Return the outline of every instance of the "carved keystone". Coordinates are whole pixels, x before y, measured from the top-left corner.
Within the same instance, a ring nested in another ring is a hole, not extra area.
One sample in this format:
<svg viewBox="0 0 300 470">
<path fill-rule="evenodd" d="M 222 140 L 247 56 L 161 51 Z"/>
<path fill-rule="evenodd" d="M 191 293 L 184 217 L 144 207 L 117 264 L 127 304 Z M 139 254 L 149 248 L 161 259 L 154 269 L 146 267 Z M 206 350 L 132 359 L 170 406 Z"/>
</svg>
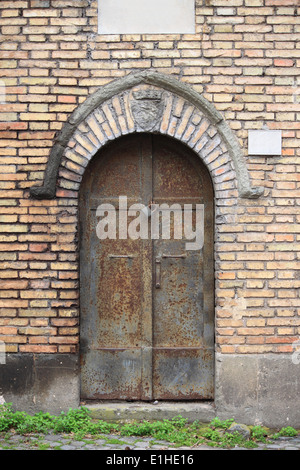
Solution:
<svg viewBox="0 0 300 470">
<path fill-rule="evenodd" d="M 151 89 L 145 89 L 132 92 L 132 96 L 130 102 L 131 110 L 133 118 L 137 125 L 145 131 L 152 131 L 161 120 L 163 114 L 164 108 L 164 100 L 162 96 L 162 91 L 158 91 Z"/>
</svg>

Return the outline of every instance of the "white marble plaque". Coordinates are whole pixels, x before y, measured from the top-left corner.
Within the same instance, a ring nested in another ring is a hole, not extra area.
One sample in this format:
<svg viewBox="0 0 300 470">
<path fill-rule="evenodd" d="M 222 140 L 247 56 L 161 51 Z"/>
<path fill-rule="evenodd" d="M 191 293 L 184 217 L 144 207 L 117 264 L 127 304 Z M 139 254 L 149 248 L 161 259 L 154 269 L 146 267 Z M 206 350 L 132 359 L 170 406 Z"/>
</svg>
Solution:
<svg viewBox="0 0 300 470">
<path fill-rule="evenodd" d="M 279 130 L 249 130 L 248 135 L 248 155 L 257 155 L 266 156 L 270 155 L 277 156 L 282 154 L 282 132 Z"/>
<path fill-rule="evenodd" d="M 191 34 L 195 33 L 195 0 L 98 0 L 98 34 L 185 34 L 183 33 Z"/>
</svg>

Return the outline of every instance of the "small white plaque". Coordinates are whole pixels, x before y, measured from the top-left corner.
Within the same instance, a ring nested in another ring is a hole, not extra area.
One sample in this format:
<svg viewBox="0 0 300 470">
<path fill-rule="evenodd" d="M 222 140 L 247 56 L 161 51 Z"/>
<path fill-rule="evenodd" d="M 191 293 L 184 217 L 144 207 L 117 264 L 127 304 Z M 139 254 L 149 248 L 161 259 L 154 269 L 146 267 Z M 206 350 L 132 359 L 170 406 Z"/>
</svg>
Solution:
<svg viewBox="0 0 300 470">
<path fill-rule="evenodd" d="M 195 33 L 195 0 L 98 0 L 98 33 L 103 34 L 191 34 Z"/>
<path fill-rule="evenodd" d="M 249 130 L 248 135 L 248 155 L 257 155 L 266 156 L 270 155 L 274 156 L 282 154 L 282 132 L 279 130 Z"/>
</svg>

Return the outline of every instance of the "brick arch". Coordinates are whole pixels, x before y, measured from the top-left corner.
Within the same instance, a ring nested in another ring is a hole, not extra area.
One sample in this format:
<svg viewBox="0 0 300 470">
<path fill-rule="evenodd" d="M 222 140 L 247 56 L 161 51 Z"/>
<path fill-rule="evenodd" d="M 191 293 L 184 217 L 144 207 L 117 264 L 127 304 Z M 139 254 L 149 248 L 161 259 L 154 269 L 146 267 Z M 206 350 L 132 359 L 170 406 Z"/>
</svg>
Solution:
<svg viewBox="0 0 300 470">
<path fill-rule="evenodd" d="M 87 165 L 96 152 L 110 141 L 122 136 L 139 132 L 151 132 L 169 136 L 182 142 L 196 152 L 208 168 L 212 178 L 216 198 L 235 198 L 239 197 L 256 198 L 262 194 L 263 188 L 251 186 L 249 175 L 237 140 L 219 112 L 206 100 L 192 89 L 174 79 L 155 72 L 142 72 L 113 82 L 98 90 L 74 111 L 58 136 L 50 154 L 43 185 L 31 188 L 31 196 L 40 199 L 48 199 L 65 195 L 68 190 L 75 192 L 79 190 L 81 179 Z"/>
</svg>

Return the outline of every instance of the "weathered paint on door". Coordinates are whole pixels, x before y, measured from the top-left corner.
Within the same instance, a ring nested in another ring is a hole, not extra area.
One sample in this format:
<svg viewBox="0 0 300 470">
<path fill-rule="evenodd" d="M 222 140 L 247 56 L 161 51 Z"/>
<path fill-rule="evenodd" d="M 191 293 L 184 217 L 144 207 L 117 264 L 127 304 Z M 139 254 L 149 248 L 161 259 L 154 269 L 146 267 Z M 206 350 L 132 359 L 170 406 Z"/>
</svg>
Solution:
<svg viewBox="0 0 300 470">
<path fill-rule="evenodd" d="M 139 134 L 114 141 L 95 157 L 86 171 L 80 193 L 81 339 L 81 398 L 86 399 L 145 400 L 161 399 L 168 400 L 213 399 L 214 365 L 214 297 L 213 253 L 213 189 L 208 172 L 197 156 L 184 146 L 166 137 L 147 134 Z M 175 216 L 171 219 L 171 238 L 151 240 L 150 231 L 148 239 L 127 239 L 117 232 L 116 239 L 99 240 L 96 233 L 96 208 L 103 203 L 111 204 L 118 209 L 120 196 L 127 196 L 127 204 L 141 203 L 148 207 L 150 203 L 160 204 L 204 204 L 204 249 L 191 251 L 185 249 L 187 239 L 174 239 L 173 233 Z"/>
</svg>

